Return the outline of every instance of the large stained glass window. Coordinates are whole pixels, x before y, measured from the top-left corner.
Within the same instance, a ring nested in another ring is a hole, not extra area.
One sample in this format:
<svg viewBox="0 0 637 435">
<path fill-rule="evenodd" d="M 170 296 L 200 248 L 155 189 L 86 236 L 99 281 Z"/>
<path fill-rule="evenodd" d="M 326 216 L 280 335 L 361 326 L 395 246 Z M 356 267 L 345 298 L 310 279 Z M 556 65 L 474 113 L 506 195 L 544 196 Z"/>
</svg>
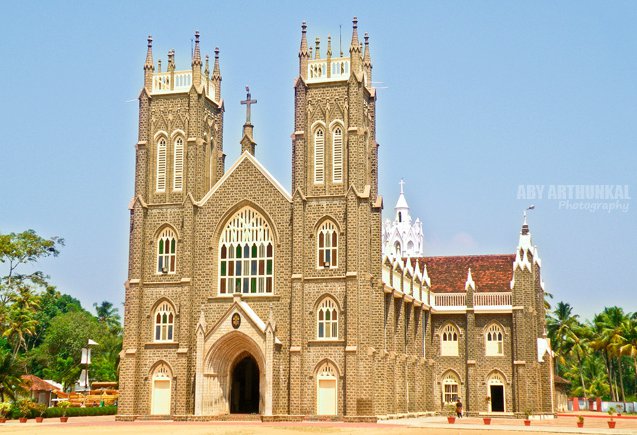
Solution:
<svg viewBox="0 0 637 435">
<path fill-rule="evenodd" d="M 231 218 L 222 233 L 219 245 L 219 294 L 223 295 L 235 293 L 252 294 L 273 294 L 273 244 L 271 230 L 266 220 L 256 211 L 249 207 L 244 207 Z"/>
</svg>

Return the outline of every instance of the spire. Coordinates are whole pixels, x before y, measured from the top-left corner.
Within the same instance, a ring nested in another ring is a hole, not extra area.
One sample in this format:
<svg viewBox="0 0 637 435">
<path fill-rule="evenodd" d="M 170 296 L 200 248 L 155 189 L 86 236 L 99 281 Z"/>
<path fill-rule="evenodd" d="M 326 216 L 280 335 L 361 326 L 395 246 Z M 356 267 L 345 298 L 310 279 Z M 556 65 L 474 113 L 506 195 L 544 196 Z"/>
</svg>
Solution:
<svg viewBox="0 0 637 435">
<path fill-rule="evenodd" d="M 367 76 L 367 82 L 369 87 L 371 87 L 372 77 L 372 66 L 370 50 L 369 45 L 369 36 L 367 31 L 364 36 L 365 43 L 364 44 L 365 49 L 364 50 L 363 63 L 363 67 L 365 72 Z"/>
<path fill-rule="evenodd" d="M 352 38 L 350 46 L 350 55 L 351 73 L 356 73 L 360 71 L 361 67 L 361 45 L 358 38 L 358 33 L 357 29 L 358 25 L 358 21 L 356 17 L 353 17 L 353 29 Z"/>
<path fill-rule="evenodd" d="M 208 53 L 205 57 L 205 65 L 204 74 L 206 81 L 209 79 L 210 72 L 209 69 L 209 56 Z"/>
<path fill-rule="evenodd" d="M 218 46 L 215 49 L 215 57 L 212 75 L 211 79 L 214 86 L 214 98 L 217 102 L 221 100 L 221 83 L 222 79 L 220 71 L 219 60 L 219 50 Z"/>
<path fill-rule="evenodd" d="M 465 285 L 465 290 L 467 290 L 471 287 L 474 291 L 476 287 L 475 284 L 475 283 L 472 277 L 471 267 L 470 269 L 469 267 L 468 272 L 467 279 Z"/>
<path fill-rule="evenodd" d="M 257 103 L 257 100 L 252 100 L 250 91 L 249 86 L 246 86 L 246 94 L 247 92 L 246 100 L 242 100 L 241 103 L 242 105 L 246 105 L 246 121 L 243 127 L 243 136 L 240 143 L 241 143 L 242 147 L 241 149 L 242 153 L 246 151 L 253 155 L 255 154 L 255 149 L 256 143 L 253 138 L 253 126 L 251 122 L 251 105 Z"/>
<path fill-rule="evenodd" d="M 201 83 L 202 79 L 201 74 L 202 74 L 201 69 L 202 64 L 199 43 L 199 35 L 200 37 L 198 30 L 195 33 L 195 44 L 192 61 L 192 69 L 193 73 L 192 80 L 194 86 L 198 87 Z"/>
<path fill-rule="evenodd" d="M 168 52 L 168 64 L 167 71 L 170 72 L 174 72 L 175 70 L 175 60 L 174 62 L 175 51 L 176 50 L 172 49 Z"/>
<path fill-rule="evenodd" d="M 316 49 L 315 50 L 315 59 L 320 59 L 320 38 L 318 37 L 316 37 L 315 41 L 315 45 Z"/>
<path fill-rule="evenodd" d="M 404 186 L 405 182 L 401 177 L 400 186 L 400 192 L 395 208 L 396 214 L 395 218 L 396 222 L 411 222 L 411 217 L 409 213 L 409 208 L 408 204 L 404 195 Z"/>
<path fill-rule="evenodd" d="M 152 90 L 152 79 L 154 71 L 154 67 L 152 51 L 152 42 L 153 40 L 151 35 L 149 35 L 147 41 L 147 54 L 144 66 L 144 86 L 148 91 Z"/>
<path fill-rule="evenodd" d="M 331 35 L 328 35 L 327 44 L 327 54 L 326 54 L 329 59 L 332 55 L 331 39 Z"/>
<path fill-rule="evenodd" d="M 302 34 L 300 47 L 299 52 L 299 74 L 304 80 L 307 76 L 307 72 L 309 56 L 307 40 L 306 35 L 307 29 L 307 25 L 304 20 L 302 23 Z"/>
</svg>

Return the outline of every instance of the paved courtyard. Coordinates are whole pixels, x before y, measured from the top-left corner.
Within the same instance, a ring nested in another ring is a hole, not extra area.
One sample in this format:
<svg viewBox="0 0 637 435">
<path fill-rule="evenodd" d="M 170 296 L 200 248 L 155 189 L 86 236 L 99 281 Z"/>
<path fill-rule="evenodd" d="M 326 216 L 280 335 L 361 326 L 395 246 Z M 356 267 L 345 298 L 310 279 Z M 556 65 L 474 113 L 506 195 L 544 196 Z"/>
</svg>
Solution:
<svg viewBox="0 0 637 435">
<path fill-rule="evenodd" d="M 618 418 L 616 428 L 611 430 L 607 426 L 607 417 L 598 415 L 586 415 L 584 429 L 576 428 L 576 416 L 568 415 L 545 421 L 533 421 L 531 427 L 524 427 L 521 420 L 511 419 L 493 419 L 491 426 L 484 426 L 481 418 L 465 418 L 452 425 L 448 424 L 445 417 L 429 417 L 384 421 L 377 424 L 354 424 L 335 422 L 269 423 L 239 422 L 183 422 L 161 421 L 116 422 L 113 416 L 70 418 L 68 423 L 63 424 L 57 419 L 45 419 L 44 423 L 36 424 L 33 419 L 23 425 L 14 420 L 0 425 L 0 434 L 35 434 L 40 433 L 50 435 L 108 434 L 127 435 L 151 434 L 156 435 L 214 435 L 218 434 L 239 435 L 263 434 L 268 435 L 287 435 L 296 433 L 357 434 L 373 435 L 388 434 L 447 434 L 451 435 L 484 434 L 491 430 L 503 435 L 527 433 L 560 434 L 637 434 L 637 418 Z"/>
</svg>

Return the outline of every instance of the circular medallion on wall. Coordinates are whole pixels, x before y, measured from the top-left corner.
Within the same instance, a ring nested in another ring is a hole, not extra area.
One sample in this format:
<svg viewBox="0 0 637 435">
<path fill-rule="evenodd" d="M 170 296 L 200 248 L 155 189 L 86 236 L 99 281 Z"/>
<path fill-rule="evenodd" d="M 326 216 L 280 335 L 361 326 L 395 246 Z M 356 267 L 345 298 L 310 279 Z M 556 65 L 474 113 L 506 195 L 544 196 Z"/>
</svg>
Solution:
<svg viewBox="0 0 637 435">
<path fill-rule="evenodd" d="M 235 313 L 232 315 L 231 322 L 232 320 L 232 325 L 234 329 L 238 329 L 240 327 L 241 323 L 241 315 L 240 317 L 239 313 Z"/>
</svg>

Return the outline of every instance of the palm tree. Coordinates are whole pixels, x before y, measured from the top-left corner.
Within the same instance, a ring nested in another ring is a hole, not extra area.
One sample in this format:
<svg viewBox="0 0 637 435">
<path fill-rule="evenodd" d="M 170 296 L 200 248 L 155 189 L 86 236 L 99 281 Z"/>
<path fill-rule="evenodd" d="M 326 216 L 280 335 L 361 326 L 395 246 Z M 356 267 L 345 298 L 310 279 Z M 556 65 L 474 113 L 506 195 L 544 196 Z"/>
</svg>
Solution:
<svg viewBox="0 0 637 435">
<path fill-rule="evenodd" d="M 121 328 L 120 320 L 121 319 L 118 313 L 118 308 L 115 308 L 112 303 L 104 300 L 101 304 L 93 303 L 95 308 L 97 316 L 99 322 L 105 325 L 113 332 L 118 332 Z"/>
<path fill-rule="evenodd" d="M 10 399 L 15 401 L 17 394 L 23 390 L 21 377 L 22 371 L 18 360 L 10 351 L 0 349 L 0 401 L 5 401 L 5 399 Z"/>
<path fill-rule="evenodd" d="M 548 315 L 547 322 L 547 327 L 548 335 L 551 340 L 553 349 L 557 355 L 558 359 L 558 365 L 564 367 L 566 363 L 566 357 L 572 348 L 574 335 L 574 329 L 579 326 L 578 315 L 574 314 L 572 306 L 568 303 L 560 301 L 556 305 L 554 310 Z"/>
</svg>

